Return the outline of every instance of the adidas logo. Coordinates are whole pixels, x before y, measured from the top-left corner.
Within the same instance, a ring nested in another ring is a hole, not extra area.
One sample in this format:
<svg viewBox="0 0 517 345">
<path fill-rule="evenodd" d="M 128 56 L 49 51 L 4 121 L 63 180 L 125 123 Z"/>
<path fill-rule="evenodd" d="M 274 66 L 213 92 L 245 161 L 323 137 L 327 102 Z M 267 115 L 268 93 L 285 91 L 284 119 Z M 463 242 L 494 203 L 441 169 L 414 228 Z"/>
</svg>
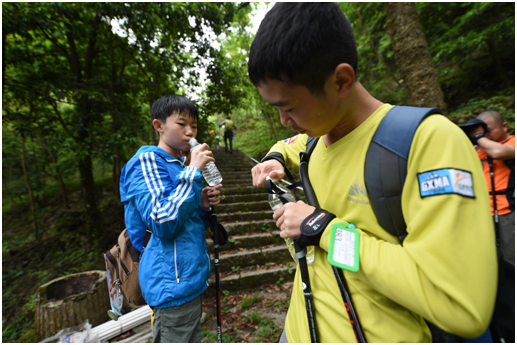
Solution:
<svg viewBox="0 0 517 345">
<path fill-rule="evenodd" d="M 359 186 L 358 179 L 357 177 L 354 184 L 354 185 L 350 187 L 349 196 L 348 194 L 347 200 L 350 201 L 366 205 L 369 205 L 369 203 L 365 187 L 363 186 Z"/>
</svg>

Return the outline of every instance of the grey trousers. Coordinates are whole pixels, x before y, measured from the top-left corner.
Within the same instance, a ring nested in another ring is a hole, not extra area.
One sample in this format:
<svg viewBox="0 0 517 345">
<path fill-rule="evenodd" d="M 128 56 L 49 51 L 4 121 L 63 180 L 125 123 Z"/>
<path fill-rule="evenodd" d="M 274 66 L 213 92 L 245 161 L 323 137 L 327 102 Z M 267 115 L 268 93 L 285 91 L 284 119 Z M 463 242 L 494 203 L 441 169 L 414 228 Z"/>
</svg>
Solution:
<svg viewBox="0 0 517 345">
<path fill-rule="evenodd" d="M 288 343 L 287 337 L 286 336 L 285 329 L 284 329 L 278 342 L 281 343 Z"/>
<path fill-rule="evenodd" d="M 504 260 L 515 266 L 515 212 L 511 212 L 511 213 L 499 216 L 499 240 L 502 251 L 504 255 Z"/>
<path fill-rule="evenodd" d="M 156 308 L 153 309 L 154 314 L 153 331 L 153 343 L 201 343 L 201 327 L 202 303 L 202 294 L 200 296 L 191 301 L 179 306 L 160 309 Z"/>
</svg>

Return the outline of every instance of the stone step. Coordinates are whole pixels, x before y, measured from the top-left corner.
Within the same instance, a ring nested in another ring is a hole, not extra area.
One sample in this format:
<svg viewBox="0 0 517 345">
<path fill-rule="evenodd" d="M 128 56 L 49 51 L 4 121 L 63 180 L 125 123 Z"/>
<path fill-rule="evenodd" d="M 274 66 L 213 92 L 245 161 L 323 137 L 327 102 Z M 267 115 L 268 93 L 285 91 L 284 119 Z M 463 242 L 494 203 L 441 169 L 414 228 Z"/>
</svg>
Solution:
<svg viewBox="0 0 517 345">
<path fill-rule="evenodd" d="M 245 165 L 231 165 L 229 164 L 225 166 L 218 167 L 219 171 L 224 174 L 224 173 L 241 172 L 251 173 L 251 170 L 253 166 Z"/>
<path fill-rule="evenodd" d="M 223 182 L 222 182 L 224 186 L 230 186 L 230 184 L 233 188 L 235 185 L 239 185 L 243 187 L 250 186 L 252 186 L 252 178 L 250 174 L 249 177 L 245 177 L 233 178 L 234 177 L 225 178 L 223 175 Z"/>
<path fill-rule="evenodd" d="M 234 171 L 230 172 L 221 172 L 223 179 L 240 179 L 253 177 L 250 171 Z"/>
<path fill-rule="evenodd" d="M 272 210 L 267 200 L 263 201 L 259 201 L 234 203 L 222 203 L 217 206 L 217 212 L 222 214 L 225 213 L 232 213 L 240 211 L 246 212 L 257 211 L 265 211 Z"/>
<path fill-rule="evenodd" d="M 226 166 L 238 165 L 239 166 L 250 165 L 257 164 L 247 157 L 243 155 L 235 155 L 235 153 L 233 154 L 224 155 L 214 154 L 214 158 L 216 159 L 216 163 L 219 162 L 224 162 Z"/>
<path fill-rule="evenodd" d="M 245 187 L 252 186 L 252 180 L 225 180 L 224 178 L 222 182 L 223 186 L 224 187 L 228 188 L 241 187 Z"/>
<path fill-rule="evenodd" d="M 222 200 L 220 205 L 216 209 L 219 222 L 223 224 L 229 236 L 229 242 L 219 248 L 220 291 L 226 290 L 236 292 L 271 284 L 293 280 L 296 267 L 276 226 L 276 222 L 272 219 L 273 212 L 268 203 L 268 195 L 264 187 L 253 187 L 251 169 L 256 164 L 236 149 L 232 155 L 221 149 L 213 150 L 216 163 L 223 177 Z M 211 285 L 203 295 L 211 299 L 215 295 L 214 274 L 211 278 Z M 212 232 L 208 229 L 206 233 L 209 250 L 213 254 L 213 242 L 210 238 Z"/>
<path fill-rule="evenodd" d="M 224 203 L 229 203 L 229 204 L 237 202 L 258 201 L 263 201 L 268 199 L 268 196 L 266 192 L 265 192 L 261 194 L 251 194 L 229 195 L 224 195 L 224 196 L 221 202 L 221 206 Z"/>
<path fill-rule="evenodd" d="M 283 244 L 286 242 L 279 235 L 281 231 L 277 231 L 258 233 L 249 235 L 245 235 L 229 236 L 229 242 L 224 245 L 219 247 L 220 253 L 228 251 L 236 250 L 240 248 L 246 248 L 259 247 L 274 244 Z M 210 253 L 213 253 L 213 242 L 211 238 L 207 238 L 208 249 Z"/>
<path fill-rule="evenodd" d="M 232 222 L 254 221 L 261 220 L 268 220 L 268 221 L 273 219 L 273 210 L 267 211 L 247 212 L 225 213 L 217 214 L 219 223 Z M 226 224 L 225 227 L 226 229 Z"/>
<path fill-rule="evenodd" d="M 270 219 L 259 221 L 249 221 L 229 223 L 222 223 L 229 236 L 235 236 L 265 232 L 268 232 L 278 230 L 276 223 L 271 217 Z M 218 220 L 220 222 L 219 217 Z"/>
<path fill-rule="evenodd" d="M 214 156 L 223 157 L 229 157 L 230 159 L 233 157 L 242 159 L 246 159 L 247 155 L 246 154 L 235 147 L 233 147 L 233 152 L 231 153 L 226 151 L 225 147 L 222 147 L 211 151 L 214 153 Z"/>
<path fill-rule="evenodd" d="M 233 167 L 230 169 L 224 169 L 226 168 L 219 169 L 220 173 L 222 174 L 223 178 L 230 178 L 230 176 L 234 176 L 234 178 L 238 178 L 244 176 L 252 176 L 252 175 L 251 171 L 252 167 L 233 168 Z"/>
<path fill-rule="evenodd" d="M 296 269 L 296 266 L 292 267 L 284 264 L 282 267 L 274 266 L 269 268 L 254 270 L 248 270 L 229 275 L 220 279 L 220 291 L 229 291 L 231 292 L 244 291 L 261 286 L 278 283 L 283 283 L 293 281 Z M 214 273 L 210 281 L 210 285 L 202 296 L 205 298 L 211 298 L 215 297 L 216 291 Z"/>
<path fill-rule="evenodd" d="M 264 187 L 258 187 L 248 186 L 242 187 L 244 186 L 239 186 L 237 187 L 223 187 L 222 189 L 223 195 L 227 195 L 246 194 L 254 194 L 267 192 L 266 191 Z"/>
<path fill-rule="evenodd" d="M 284 241 L 283 244 L 264 246 L 266 247 L 259 247 L 248 249 L 241 248 L 237 251 L 233 253 L 219 252 L 220 272 L 230 272 L 238 266 L 240 267 L 262 265 L 269 263 L 287 263 L 292 260 L 291 256 Z"/>
<path fill-rule="evenodd" d="M 279 230 L 276 225 L 276 222 L 272 219 L 267 220 L 259 221 L 244 222 L 224 223 L 222 224 L 227 232 L 229 237 L 236 236 L 257 234 L 258 233 L 265 233 Z M 212 233 L 210 229 L 207 229 L 204 236 L 208 239 L 212 237 Z M 218 221 L 220 222 L 218 217 Z"/>
</svg>

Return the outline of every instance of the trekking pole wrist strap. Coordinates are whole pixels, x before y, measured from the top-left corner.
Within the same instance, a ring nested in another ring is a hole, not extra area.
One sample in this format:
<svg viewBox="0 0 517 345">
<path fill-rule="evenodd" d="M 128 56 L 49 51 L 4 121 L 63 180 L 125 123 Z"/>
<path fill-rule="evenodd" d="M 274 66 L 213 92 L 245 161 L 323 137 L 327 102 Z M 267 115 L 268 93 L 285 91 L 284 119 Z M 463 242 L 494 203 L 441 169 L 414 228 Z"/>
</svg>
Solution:
<svg viewBox="0 0 517 345">
<path fill-rule="evenodd" d="M 300 226 L 301 233 L 300 237 L 296 241 L 296 243 L 301 246 L 310 246 L 319 245 L 320 240 L 322 235 L 324 231 L 328 225 L 336 216 L 328 211 L 322 209 L 316 208 L 314 212 L 310 216 L 306 217 Z"/>
</svg>

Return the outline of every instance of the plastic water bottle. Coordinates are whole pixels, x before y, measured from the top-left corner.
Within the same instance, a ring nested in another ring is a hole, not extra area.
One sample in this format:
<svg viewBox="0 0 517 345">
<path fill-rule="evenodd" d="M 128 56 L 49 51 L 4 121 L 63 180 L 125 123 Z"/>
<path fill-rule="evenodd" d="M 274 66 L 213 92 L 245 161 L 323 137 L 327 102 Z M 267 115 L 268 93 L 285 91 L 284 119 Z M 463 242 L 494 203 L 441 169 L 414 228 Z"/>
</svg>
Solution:
<svg viewBox="0 0 517 345">
<path fill-rule="evenodd" d="M 217 185 L 221 183 L 223 179 L 219 171 L 214 162 L 210 161 L 206 164 L 206 165 L 202 173 L 205 180 L 210 187 L 216 186 Z M 200 143 L 194 138 L 190 138 L 189 142 L 191 146 L 190 152 L 192 152 L 196 147 L 200 145 Z"/>
<path fill-rule="evenodd" d="M 284 203 L 278 194 L 268 194 L 268 200 L 270 205 L 273 211 L 281 207 Z M 281 190 L 286 193 L 281 194 L 282 198 L 290 202 L 297 202 L 291 192 L 284 188 L 280 185 L 278 180 L 272 180 Z M 298 264 L 298 260 L 295 254 L 296 253 L 293 239 L 289 238 L 285 238 L 285 242 L 290 253 L 294 261 Z M 314 260 L 314 246 L 309 246 L 306 248 L 307 252 L 306 256 L 307 264 L 311 264 Z"/>
</svg>

